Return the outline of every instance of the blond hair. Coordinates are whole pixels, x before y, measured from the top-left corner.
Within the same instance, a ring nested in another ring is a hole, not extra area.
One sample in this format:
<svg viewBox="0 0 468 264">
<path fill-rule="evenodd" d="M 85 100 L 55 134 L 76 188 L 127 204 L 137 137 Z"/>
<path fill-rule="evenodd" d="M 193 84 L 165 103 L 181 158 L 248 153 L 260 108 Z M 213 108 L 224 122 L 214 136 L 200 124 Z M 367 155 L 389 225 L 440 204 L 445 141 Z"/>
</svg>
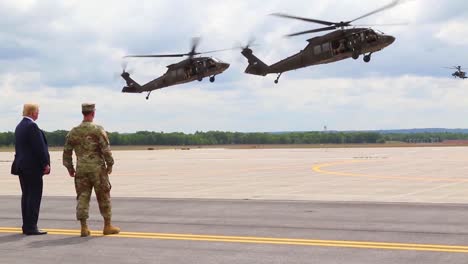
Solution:
<svg viewBox="0 0 468 264">
<path fill-rule="evenodd" d="M 40 105 L 36 104 L 26 103 L 28 104 L 24 104 L 23 111 L 23 116 L 30 116 L 34 113 L 39 111 L 39 106 Z"/>
</svg>

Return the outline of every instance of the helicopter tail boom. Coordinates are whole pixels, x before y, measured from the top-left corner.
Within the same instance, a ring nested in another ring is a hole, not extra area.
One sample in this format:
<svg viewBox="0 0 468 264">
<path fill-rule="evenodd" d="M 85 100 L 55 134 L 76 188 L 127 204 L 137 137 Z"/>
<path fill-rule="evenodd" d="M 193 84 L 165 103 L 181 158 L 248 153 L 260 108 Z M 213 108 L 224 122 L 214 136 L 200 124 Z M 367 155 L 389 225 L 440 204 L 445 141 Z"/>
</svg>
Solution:
<svg viewBox="0 0 468 264">
<path fill-rule="evenodd" d="M 121 75 L 122 77 L 126 82 L 127 86 L 125 86 L 122 90 L 123 93 L 139 93 L 143 92 L 142 89 L 141 85 L 140 85 L 135 81 L 131 78 L 129 73 L 124 71 Z"/>
<path fill-rule="evenodd" d="M 245 73 L 256 75 L 265 76 L 269 73 L 268 72 L 269 66 L 265 64 L 265 63 L 255 56 L 250 48 L 244 48 L 241 52 L 243 56 L 247 58 L 249 64 L 245 71 Z"/>
</svg>

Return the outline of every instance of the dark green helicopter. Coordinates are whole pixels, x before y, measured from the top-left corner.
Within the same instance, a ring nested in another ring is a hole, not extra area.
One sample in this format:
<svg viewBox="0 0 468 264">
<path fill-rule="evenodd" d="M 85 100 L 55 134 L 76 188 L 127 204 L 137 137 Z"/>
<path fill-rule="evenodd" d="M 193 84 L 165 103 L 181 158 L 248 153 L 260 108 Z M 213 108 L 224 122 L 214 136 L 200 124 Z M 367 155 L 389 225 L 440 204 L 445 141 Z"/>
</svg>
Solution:
<svg viewBox="0 0 468 264">
<path fill-rule="evenodd" d="M 280 13 L 271 14 L 283 18 L 295 19 L 325 25 L 326 27 L 304 31 L 288 35 L 288 37 L 296 36 L 304 34 L 335 30 L 325 35 L 312 38 L 307 40 L 310 43 L 300 52 L 271 65 L 268 65 L 255 56 L 250 48 L 250 43 L 241 50 L 242 55 L 247 58 L 249 64 L 244 73 L 256 75 L 265 76 L 272 73 L 278 74 L 275 83 L 278 83 L 281 74 L 285 72 L 314 65 L 330 63 L 342 60 L 349 58 L 358 59 L 361 54 L 364 55 L 363 60 L 369 63 L 372 54 L 385 48 L 390 45 L 395 41 L 395 37 L 381 33 L 369 28 L 355 27 L 357 28 L 345 29 L 348 27 L 353 27 L 352 23 L 358 20 L 388 9 L 397 5 L 400 1 L 396 0 L 388 4 L 375 10 L 350 21 L 342 22 L 332 22 L 293 16 Z M 400 24 L 389 24 L 392 25 L 402 25 Z"/>
<path fill-rule="evenodd" d="M 456 78 L 464 79 L 468 78 L 465 71 L 462 71 L 462 67 L 460 66 L 455 66 L 451 67 L 445 67 L 443 68 L 453 69 L 457 70 L 453 73 L 452 74 L 453 77 Z"/>
<path fill-rule="evenodd" d="M 187 53 L 179 54 L 151 55 L 129 55 L 124 58 L 151 58 L 174 57 L 189 57 L 177 63 L 166 66 L 168 71 L 161 76 L 143 85 L 138 84 L 137 82 L 130 77 L 130 73 L 127 72 L 124 65 L 121 77 L 126 81 L 126 85 L 122 90 L 123 93 L 137 93 L 148 92 L 146 99 L 148 100 L 151 93 L 154 90 L 185 83 L 197 80 L 201 81 L 208 76 L 211 83 L 215 81 L 215 76 L 222 73 L 231 65 L 213 57 L 195 57 L 198 55 L 222 51 L 229 50 L 232 49 L 217 50 L 205 52 L 197 52 L 196 49 L 200 40 L 199 38 L 193 38 L 191 51 Z"/>
</svg>

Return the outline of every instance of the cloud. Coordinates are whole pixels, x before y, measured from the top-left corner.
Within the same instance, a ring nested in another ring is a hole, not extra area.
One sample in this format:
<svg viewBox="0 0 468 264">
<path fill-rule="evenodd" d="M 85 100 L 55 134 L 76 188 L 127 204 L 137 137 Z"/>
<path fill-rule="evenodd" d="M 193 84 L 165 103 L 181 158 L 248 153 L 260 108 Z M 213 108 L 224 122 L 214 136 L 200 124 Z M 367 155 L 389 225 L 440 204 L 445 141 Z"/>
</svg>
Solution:
<svg viewBox="0 0 468 264">
<path fill-rule="evenodd" d="M 465 26 L 468 25 L 468 19 L 461 20 L 453 20 L 448 22 L 444 24 L 436 34 L 436 37 L 441 41 L 447 43 L 452 46 L 456 49 L 462 49 L 468 45 L 468 28 Z"/>
</svg>

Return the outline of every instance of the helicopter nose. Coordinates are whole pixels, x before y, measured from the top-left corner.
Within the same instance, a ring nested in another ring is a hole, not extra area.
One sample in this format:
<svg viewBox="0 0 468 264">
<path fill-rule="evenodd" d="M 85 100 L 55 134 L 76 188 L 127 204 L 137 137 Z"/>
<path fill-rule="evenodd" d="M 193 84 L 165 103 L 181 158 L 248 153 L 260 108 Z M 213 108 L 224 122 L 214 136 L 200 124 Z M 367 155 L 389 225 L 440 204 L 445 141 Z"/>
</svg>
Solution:
<svg viewBox="0 0 468 264">
<path fill-rule="evenodd" d="M 395 37 L 389 35 L 385 35 L 384 39 L 386 44 L 388 45 L 392 44 L 396 39 Z"/>
<path fill-rule="evenodd" d="M 229 63 L 221 63 L 221 68 L 224 70 L 228 69 L 230 65 Z"/>
</svg>

